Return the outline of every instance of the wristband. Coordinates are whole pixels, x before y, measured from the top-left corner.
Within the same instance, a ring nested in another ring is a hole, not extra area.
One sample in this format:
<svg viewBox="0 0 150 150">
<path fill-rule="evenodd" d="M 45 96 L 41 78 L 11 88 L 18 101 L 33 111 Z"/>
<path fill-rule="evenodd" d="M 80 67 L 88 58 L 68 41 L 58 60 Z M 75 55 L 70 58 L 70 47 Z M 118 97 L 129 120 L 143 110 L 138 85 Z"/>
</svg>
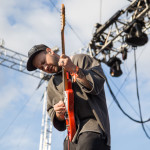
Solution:
<svg viewBox="0 0 150 150">
<path fill-rule="evenodd" d="M 73 82 L 76 82 L 76 79 L 78 76 L 79 67 L 77 65 L 76 67 L 76 71 L 74 73 L 70 73 L 70 74 L 73 78 Z"/>
</svg>

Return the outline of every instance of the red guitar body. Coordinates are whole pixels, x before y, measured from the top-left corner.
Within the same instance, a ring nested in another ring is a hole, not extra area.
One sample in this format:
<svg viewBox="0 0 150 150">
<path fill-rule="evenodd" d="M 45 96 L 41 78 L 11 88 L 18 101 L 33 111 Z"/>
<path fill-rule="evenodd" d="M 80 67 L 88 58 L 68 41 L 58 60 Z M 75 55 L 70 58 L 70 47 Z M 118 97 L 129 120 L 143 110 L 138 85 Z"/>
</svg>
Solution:
<svg viewBox="0 0 150 150">
<path fill-rule="evenodd" d="M 67 88 L 65 92 L 64 90 L 64 98 L 65 96 L 64 100 L 67 111 L 66 114 L 66 128 L 67 126 L 69 140 L 72 141 L 73 138 L 75 134 L 76 130 L 75 118 L 74 111 L 74 94 L 72 89 L 72 85 L 71 78 L 70 80 L 67 74 L 68 90 Z M 68 74 L 68 73 L 69 72 L 65 73 Z"/>
</svg>

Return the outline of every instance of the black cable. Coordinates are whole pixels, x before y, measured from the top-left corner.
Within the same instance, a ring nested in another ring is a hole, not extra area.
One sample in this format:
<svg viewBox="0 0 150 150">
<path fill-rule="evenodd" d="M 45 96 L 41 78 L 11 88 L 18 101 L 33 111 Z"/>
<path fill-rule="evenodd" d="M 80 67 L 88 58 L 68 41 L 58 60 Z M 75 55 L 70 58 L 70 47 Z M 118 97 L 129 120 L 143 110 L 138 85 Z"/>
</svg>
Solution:
<svg viewBox="0 0 150 150">
<path fill-rule="evenodd" d="M 55 5 L 52 0 L 49 0 L 55 9 L 60 13 L 60 9 L 58 9 Z"/>
<path fill-rule="evenodd" d="M 122 94 L 120 91 L 121 91 L 121 89 L 125 83 L 128 77 L 130 74 L 134 67 L 134 65 L 132 67 L 131 70 L 128 73 L 125 79 L 124 79 L 124 82 L 123 82 L 116 95 L 120 92 Z M 140 54 L 139 57 L 137 58 L 137 62 L 140 58 L 142 56 L 142 54 L 146 48 L 147 46 L 144 47 Z M 112 104 L 114 101 L 111 102 L 111 104 L 109 105 L 108 109 L 112 106 Z M 115 87 L 117 87 L 115 84 L 112 80 L 111 81 L 115 85 Z M 137 115 L 137 112 L 133 109 L 133 106 L 132 109 L 136 112 Z M 122 95 L 125 98 L 124 96 Z M 146 126 L 149 129 L 148 127 Z M 132 106 L 130 105 L 130 106 Z M 138 115 L 139 116 L 139 114 Z M 118 89 L 118 88 L 117 88 Z M 127 101 L 128 102 L 128 101 Z M 129 104 L 129 103 L 128 103 Z"/>
<path fill-rule="evenodd" d="M 136 57 L 136 51 L 134 48 L 134 56 L 135 68 L 135 72 L 136 82 L 136 86 L 137 96 L 139 109 L 140 117 L 142 123 L 141 124 L 144 132 L 149 139 L 150 139 L 150 137 L 146 131 L 145 127 L 143 123 L 144 123 L 143 120 L 141 107 L 140 100 L 139 91 L 138 87 L 138 83 L 137 70 Z"/>
<path fill-rule="evenodd" d="M 121 106 L 113 92 L 108 82 L 107 78 L 106 77 L 106 82 L 109 90 L 112 96 L 114 101 L 122 112 L 123 114 L 133 121 L 139 123 L 145 123 L 149 121 L 150 121 L 150 117 L 148 120 L 142 121 L 140 119 L 140 121 L 133 118 L 126 113 Z"/>
<path fill-rule="evenodd" d="M 0 139 L 1 138 L 5 135 L 8 130 L 13 124 L 22 112 L 23 111 L 25 107 L 28 103 L 33 95 L 34 95 L 35 91 L 34 92 L 29 99 L 28 99 L 20 110 L 10 123 L 8 125 L 5 129 L 4 131 L 3 129 L 3 133 L 0 135 Z"/>
<path fill-rule="evenodd" d="M 13 119 L 8 125 L 5 129 L 6 130 L 3 130 L 2 134 L 0 136 L 1 140 L 3 137 L 11 126 L 12 126 L 19 116 L 23 111 L 25 107 L 29 102 L 37 90 L 37 88 L 36 88 L 30 97 L 25 103 L 17 114 Z"/>
<path fill-rule="evenodd" d="M 122 90 L 121 89 L 125 83 L 128 77 L 132 71 L 134 67 L 134 64 L 131 69 L 128 73 L 121 86 L 122 87 L 120 87 L 118 92 Z M 138 61 L 142 55 L 142 54 L 146 48 L 148 46 L 145 46 L 139 56 L 137 60 Z M 112 81 L 112 80 L 110 81 L 117 87 Z M 114 102 L 113 100 L 111 104 Z M 109 107 L 110 109 L 110 106 Z"/>
<path fill-rule="evenodd" d="M 133 111 L 134 109 L 134 112 L 138 115 L 139 115 L 132 105 L 131 105 L 125 96 L 121 91 L 122 86 L 123 87 L 123 83 L 122 85 L 119 89 L 113 81 L 112 81 L 110 77 L 109 80 L 111 80 L 112 84 L 113 82 L 114 85 L 117 89 L 118 90 L 116 94 L 114 95 L 116 96 L 120 93 L 129 105 L 132 109 Z M 108 108 L 109 109 L 114 101 L 112 101 Z M 125 79 L 125 81 L 126 81 L 126 80 Z"/>
<path fill-rule="evenodd" d="M 30 121 L 26 126 L 24 130 L 22 135 L 21 136 L 17 145 L 16 148 L 19 149 L 19 147 L 22 141 L 22 139 L 28 129 L 29 128 L 31 124 L 30 123 L 29 125 Z M 39 104 L 38 102 L 32 114 L 32 117 L 30 118 L 33 118 L 32 121 L 33 122 L 35 118 L 36 112 L 37 109 L 39 105 L 43 99 L 44 97 L 44 92 L 43 94 L 40 101 L 39 100 Z M 47 89 L 47 88 L 46 87 L 46 89 Z"/>
<path fill-rule="evenodd" d="M 66 23 L 76 36 L 85 48 L 85 46 L 86 46 L 83 41 L 82 41 L 80 37 L 77 33 L 76 31 L 75 33 L 75 31 L 72 27 L 68 21 L 66 21 Z M 52 1 L 53 0 L 49 0 L 53 6 L 57 11 L 58 12 L 60 13 L 60 11 L 55 5 Z"/>
</svg>

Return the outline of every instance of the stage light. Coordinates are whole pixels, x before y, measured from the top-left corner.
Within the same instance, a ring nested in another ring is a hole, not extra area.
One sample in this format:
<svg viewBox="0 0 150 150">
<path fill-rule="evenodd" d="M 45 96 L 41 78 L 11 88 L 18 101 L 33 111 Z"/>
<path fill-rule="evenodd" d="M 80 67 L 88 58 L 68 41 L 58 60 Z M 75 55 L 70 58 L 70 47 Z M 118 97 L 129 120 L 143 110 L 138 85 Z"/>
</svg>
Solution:
<svg viewBox="0 0 150 150">
<path fill-rule="evenodd" d="M 129 45 L 132 45 L 134 47 L 141 46 L 145 45 L 148 41 L 147 33 L 146 35 L 143 31 L 142 33 L 142 27 L 144 26 L 144 22 L 138 21 L 136 22 L 135 22 L 131 28 L 129 30 L 126 36 L 125 42 Z"/>
<path fill-rule="evenodd" d="M 107 64 L 110 68 L 110 73 L 112 77 L 120 77 L 118 76 L 122 75 L 122 71 L 120 65 L 122 63 L 120 59 L 116 57 L 111 57 L 113 58 L 110 58 L 108 62 L 107 63 Z"/>
</svg>

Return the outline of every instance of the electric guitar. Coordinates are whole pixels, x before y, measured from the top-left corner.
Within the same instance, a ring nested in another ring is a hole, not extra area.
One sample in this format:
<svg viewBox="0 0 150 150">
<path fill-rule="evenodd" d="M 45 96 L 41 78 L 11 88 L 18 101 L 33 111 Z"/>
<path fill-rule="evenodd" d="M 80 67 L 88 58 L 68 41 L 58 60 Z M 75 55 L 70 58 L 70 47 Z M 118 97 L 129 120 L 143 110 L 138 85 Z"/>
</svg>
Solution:
<svg viewBox="0 0 150 150">
<path fill-rule="evenodd" d="M 69 139 L 71 142 L 75 134 L 76 130 L 75 118 L 74 111 L 74 96 L 72 88 L 72 83 L 70 78 L 69 80 L 69 72 L 67 72 L 62 66 L 62 73 L 64 89 L 64 101 L 66 108 L 65 118 L 66 120 L 66 126 L 68 134 Z M 61 30 L 61 34 L 62 50 L 62 54 L 65 54 L 65 47 L 64 36 L 65 20 L 65 8 L 64 4 L 62 4 L 61 11 L 62 23 Z"/>
</svg>

